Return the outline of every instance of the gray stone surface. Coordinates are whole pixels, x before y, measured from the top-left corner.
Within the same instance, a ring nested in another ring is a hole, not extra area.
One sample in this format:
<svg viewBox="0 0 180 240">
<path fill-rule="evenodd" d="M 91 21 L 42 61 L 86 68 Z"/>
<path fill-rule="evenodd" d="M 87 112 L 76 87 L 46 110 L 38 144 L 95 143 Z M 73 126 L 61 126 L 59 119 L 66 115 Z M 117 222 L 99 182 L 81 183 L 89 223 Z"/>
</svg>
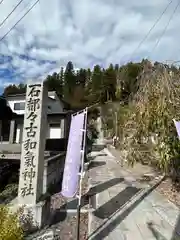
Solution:
<svg viewBox="0 0 180 240">
<path fill-rule="evenodd" d="M 19 144 L 13 144 L 1 143 L 0 146 L 0 153 L 5 153 L 3 152 L 8 153 L 15 153 L 19 154 L 21 151 L 21 145 Z"/>
<path fill-rule="evenodd" d="M 97 129 L 99 133 L 99 136 L 97 140 L 97 144 L 102 144 L 104 141 L 103 133 L 102 128 L 102 121 L 101 117 L 98 117 L 96 123 L 97 121 Z"/>
<path fill-rule="evenodd" d="M 180 209 L 170 202 L 163 196 L 154 190 L 144 196 L 144 194 L 151 187 L 147 184 L 142 184 L 133 177 L 131 176 L 131 172 L 123 170 L 120 165 L 116 163 L 116 159 L 111 158 L 110 155 L 101 156 L 108 151 L 93 152 L 92 154 L 94 158 L 93 160 L 96 164 L 92 168 L 90 164 L 89 176 L 91 180 L 90 184 L 97 194 L 92 197 L 96 198 L 96 203 L 95 210 L 90 214 L 89 229 L 89 239 L 94 240 L 108 239 L 113 240 L 158 240 L 176 240 L 180 239 L 180 234 L 178 237 L 177 233 L 179 229 L 177 226 L 180 219 Z"/>
<path fill-rule="evenodd" d="M 50 184 L 55 184 L 59 182 L 61 178 L 63 173 L 64 165 L 65 153 L 62 152 L 54 156 L 48 157 L 49 158 L 45 160 L 44 169 L 43 189 L 43 194 L 45 194 L 50 186 L 52 185 Z"/>
<path fill-rule="evenodd" d="M 39 84 L 29 85 L 28 84 L 26 92 L 26 99 L 24 120 L 23 133 L 23 138 L 21 150 L 20 176 L 19 181 L 18 200 L 19 204 L 24 204 L 29 205 L 36 204 L 39 198 L 43 192 L 43 186 L 44 164 L 44 156 L 46 133 L 45 129 L 47 125 L 47 98 L 48 94 L 42 83 Z"/>
<path fill-rule="evenodd" d="M 45 224 L 47 217 L 46 213 L 48 213 L 50 209 L 50 205 L 46 204 L 49 202 L 38 202 L 43 193 L 44 165 L 44 154 L 46 137 L 47 119 L 47 101 L 48 95 L 43 83 L 37 83 L 32 85 L 27 85 L 26 96 L 25 112 L 24 116 L 23 135 L 23 139 L 21 149 L 20 175 L 19 179 L 18 202 L 19 206 L 24 206 L 25 204 L 24 214 L 27 217 L 30 213 L 32 221 L 31 221 L 33 225 L 37 225 L 40 227 Z"/>
</svg>

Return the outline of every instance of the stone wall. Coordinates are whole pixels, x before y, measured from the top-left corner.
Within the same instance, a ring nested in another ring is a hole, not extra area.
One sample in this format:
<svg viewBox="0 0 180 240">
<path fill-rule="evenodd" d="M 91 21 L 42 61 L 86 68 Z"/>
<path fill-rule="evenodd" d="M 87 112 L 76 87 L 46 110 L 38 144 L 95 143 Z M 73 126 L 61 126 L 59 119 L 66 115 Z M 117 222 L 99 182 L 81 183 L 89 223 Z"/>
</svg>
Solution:
<svg viewBox="0 0 180 240">
<path fill-rule="evenodd" d="M 21 145 L 19 144 L 15 144 L 3 143 L 5 144 L 1 143 L 0 144 L 0 152 L 9 153 L 21 153 Z"/>
<path fill-rule="evenodd" d="M 46 193 L 48 188 L 51 184 L 58 183 L 60 180 L 64 170 L 65 155 L 65 151 L 54 156 L 49 157 L 46 161 L 45 159 L 44 172 L 44 177 L 43 190 L 43 194 L 45 194 Z"/>
</svg>

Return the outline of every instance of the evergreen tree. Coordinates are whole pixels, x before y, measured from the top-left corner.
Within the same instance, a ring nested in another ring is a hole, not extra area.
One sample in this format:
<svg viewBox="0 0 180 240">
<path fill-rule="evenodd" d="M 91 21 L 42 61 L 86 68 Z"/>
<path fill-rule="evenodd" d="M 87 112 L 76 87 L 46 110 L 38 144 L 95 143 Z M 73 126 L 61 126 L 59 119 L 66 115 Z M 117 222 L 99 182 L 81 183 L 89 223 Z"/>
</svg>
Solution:
<svg viewBox="0 0 180 240">
<path fill-rule="evenodd" d="M 87 87 L 89 84 L 89 87 L 92 82 L 92 78 L 91 80 L 92 73 L 90 68 L 88 68 L 86 72 L 86 85 Z"/>
<path fill-rule="evenodd" d="M 97 65 L 95 66 L 94 67 L 94 68 L 92 72 L 92 79 L 91 77 L 92 85 L 92 91 L 91 96 L 92 94 L 92 100 L 93 102 L 97 102 L 101 100 L 102 96 L 103 94 L 104 96 L 104 91 L 102 87 L 103 85 L 103 72 L 100 67 L 101 66 Z"/>
<path fill-rule="evenodd" d="M 77 70 L 76 79 L 76 85 L 80 85 L 84 88 L 86 84 L 86 70 L 81 68 L 78 72 Z"/>
<path fill-rule="evenodd" d="M 104 77 L 104 87 L 103 85 L 104 90 L 106 93 L 106 101 L 113 100 L 111 101 L 115 100 L 116 86 L 117 82 L 116 84 L 116 71 L 111 63 L 110 66 L 105 70 Z"/>
<path fill-rule="evenodd" d="M 68 101 L 71 97 L 72 99 L 72 95 L 76 85 L 76 78 L 72 62 L 69 61 L 67 64 L 64 75 L 64 89 L 63 89 L 65 101 L 66 100 Z"/>
<path fill-rule="evenodd" d="M 61 92 L 60 97 L 64 97 L 64 91 L 63 93 L 64 85 L 64 70 L 62 66 L 59 74 L 59 82 L 61 90 Z"/>
<path fill-rule="evenodd" d="M 90 68 L 89 67 L 86 71 L 86 77 L 85 88 L 85 92 L 86 98 L 87 96 L 92 94 L 92 73 Z"/>
<path fill-rule="evenodd" d="M 146 74 L 147 76 L 155 70 L 162 71 L 165 69 L 169 73 L 175 74 L 179 74 L 180 69 L 172 65 L 172 66 L 167 65 L 157 62 L 153 65 L 147 59 L 143 59 L 140 63 L 133 63 L 131 62 L 123 66 L 115 65 L 110 64 L 107 69 L 103 69 L 98 65 L 94 66 L 93 70 L 89 69 L 84 69 L 82 68 L 76 72 L 75 72 L 73 67 L 73 63 L 69 61 L 65 69 L 61 68 L 59 73 L 53 73 L 52 75 L 48 75 L 45 80 L 45 84 L 49 91 L 56 91 L 59 97 L 64 99 L 64 100 L 72 105 L 78 105 L 78 109 L 81 106 L 89 105 L 100 102 L 105 102 L 109 100 L 113 101 L 117 99 L 120 101 L 128 102 L 131 95 L 133 96 L 137 91 L 140 85 L 139 84 L 142 74 Z M 21 83 L 18 85 L 13 84 L 8 86 L 4 89 L 4 96 L 11 94 L 25 93 L 26 89 L 26 85 Z"/>
<path fill-rule="evenodd" d="M 125 66 L 123 66 L 123 72 L 122 70 L 123 76 L 123 80 L 121 84 L 122 88 L 122 99 L 126 101 L 128 101 L 129 97 L 137 91 L 138 87 L 138 77 L 142 70 L 142 64 L 140 63 L 131 63 L 133 62 L 129 63 Z"/>
<path fill-rule="evenodd" d="M 3 96 L 6 96 L 14 94 L 21 94 L 26 92 L 26 85 L 25 85 L 21 83 L 18 85 L 13 84 L 8 86 L 4 89 Z"/>
<path fill-rule="evenodd" d="M 63 92 L 62 91 L 62 82 L 60 81 L 60 77 L 58 73 L 55 72 L 51 75 L 53 76 L 48 75 L 45 81 L 45 86 L 47 87 L 48 91 L 56 91 L 56 93 L 59 94 L 57 95 L 61 97 Z"/>
</svg>

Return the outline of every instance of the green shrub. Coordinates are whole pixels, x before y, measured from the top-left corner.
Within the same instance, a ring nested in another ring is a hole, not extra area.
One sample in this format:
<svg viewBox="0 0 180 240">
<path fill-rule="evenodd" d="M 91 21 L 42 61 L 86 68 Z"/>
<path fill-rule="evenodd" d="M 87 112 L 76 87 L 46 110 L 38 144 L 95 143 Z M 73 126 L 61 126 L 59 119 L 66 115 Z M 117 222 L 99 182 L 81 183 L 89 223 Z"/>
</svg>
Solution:
<svg viewBox="0 0 180 240">
<path fill-rule="evenodd" d="M 17 196 L 18 190 L 18 184 L 12 183 L 13 184 L 8 184 L 2 192 L 0 192 L 0 200 L 4 202 L 8 202 L 10 201 Z"/>
<path fill-rule="evenodd" d="M 23 231 L 19 223 L 19 212 L 11 213 L 8 207 L 4 205 L 1 205 L 0 208 L 0 240 L 22 240 L 23 238 Z"/>
</svg>

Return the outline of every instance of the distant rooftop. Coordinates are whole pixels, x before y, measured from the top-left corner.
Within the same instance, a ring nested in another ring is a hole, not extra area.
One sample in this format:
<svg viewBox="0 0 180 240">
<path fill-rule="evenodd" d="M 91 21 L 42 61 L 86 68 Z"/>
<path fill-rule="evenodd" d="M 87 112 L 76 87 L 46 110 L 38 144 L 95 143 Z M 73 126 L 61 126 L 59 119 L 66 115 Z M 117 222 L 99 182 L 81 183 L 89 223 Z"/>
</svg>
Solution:
<svg viewBox="0 0 180 240">
<path fill-rule="evenodd" d="M 13 98 L 16 97 L 25 97 L 26 93 L 20 93 L 16 94 L 10 94 L 5 97 L 7 99 Z M 57 96 L 59 98 L 56 92 L 57 91 L 48 91 L 48 95 L 49 99 L 54 100 L 52 97 L 53 96 Z M 60 101 L 64 104 L 64 106 L 68 111 L 70 108 L 70 104 L 65 101 L 61 98 L 60 97 Z"/>
<path fill-rule="evenodd" d="M 20 93 L 16 94 L 9 94 L 5 97 L 7 98 L 16 97 L 20 96 L 18 97 L 24 96 L 27 94 L 25 93 Z M 55 91 L 48 91 L 48 96 L 51 97 L 51 96 L 56 94 L 57 95 Z"/>
</svg>

